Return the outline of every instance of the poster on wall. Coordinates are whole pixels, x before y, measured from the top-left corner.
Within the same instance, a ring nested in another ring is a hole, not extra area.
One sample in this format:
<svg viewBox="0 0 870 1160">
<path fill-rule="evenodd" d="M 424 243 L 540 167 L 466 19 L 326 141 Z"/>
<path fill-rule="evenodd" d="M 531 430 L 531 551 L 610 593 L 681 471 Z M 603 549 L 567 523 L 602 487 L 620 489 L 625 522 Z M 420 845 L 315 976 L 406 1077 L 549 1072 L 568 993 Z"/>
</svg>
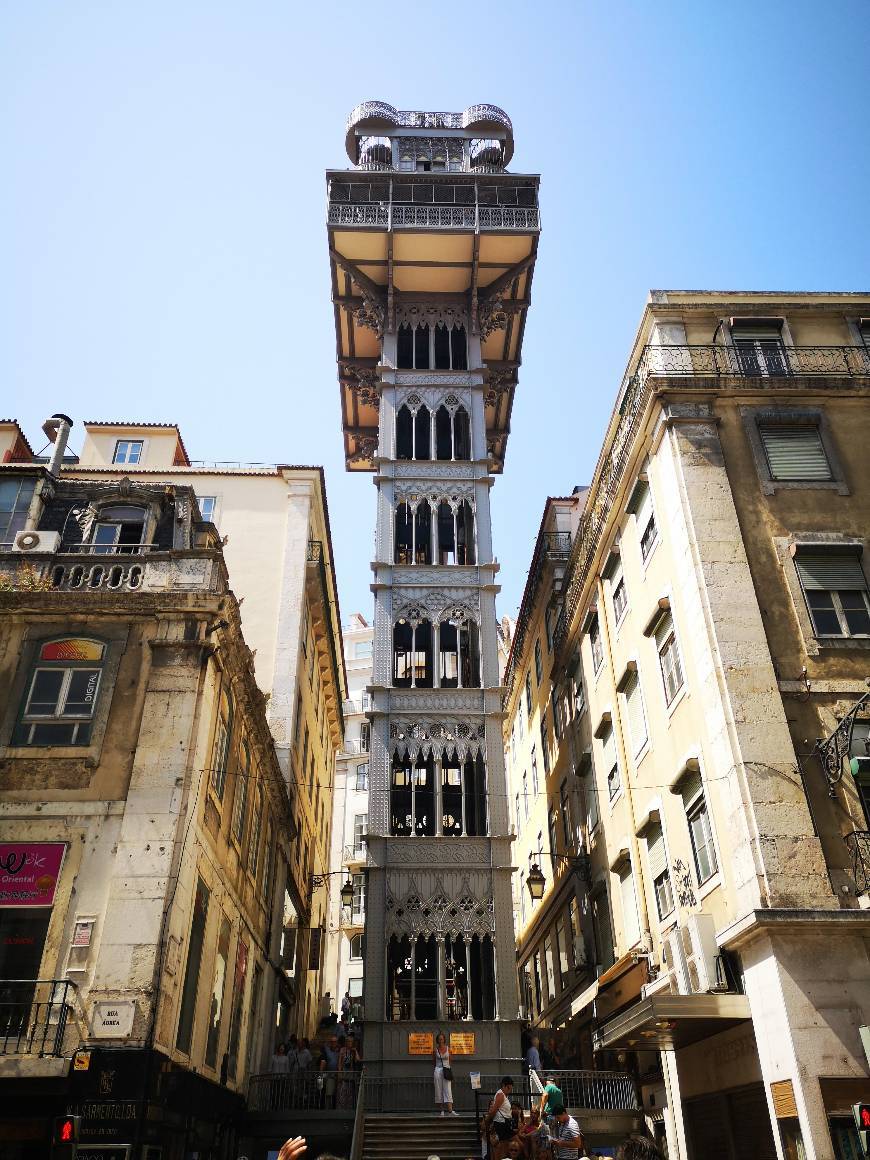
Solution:
<svg viewBox="0 0 870 1160">
<path fill-rule="evenodd" d="M 18 843 L 0 842 L 0 907 L 50 907 L 54 904 L 55 893 L 67 847 L 66 842 L 28 842 Z"/>
</svg>

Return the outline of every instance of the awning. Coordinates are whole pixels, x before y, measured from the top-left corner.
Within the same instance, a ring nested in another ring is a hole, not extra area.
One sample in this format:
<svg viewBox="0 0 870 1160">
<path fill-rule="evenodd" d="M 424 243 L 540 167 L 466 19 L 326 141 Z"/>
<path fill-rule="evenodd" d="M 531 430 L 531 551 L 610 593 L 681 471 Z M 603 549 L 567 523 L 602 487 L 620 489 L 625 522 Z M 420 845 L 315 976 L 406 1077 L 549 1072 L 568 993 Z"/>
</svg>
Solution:
<svg viewBox="0 0 870 1160">
<path fill-rule="evenodd" d="M 599 981 L 597 980 L 572 1000 L 570 1012 L 573 1017 L 591 1004 L 598 994 L 599 985 Z"/>
<path fill-rule="evenodd" d="M 593 1050 L 616 1047 L 678 1049 L 721 1032 L 750 1019 L 749 1001 L 743 994 L 704 994 L 687 995 L 656 994 L 618 1014 L 593 1032 Z"/>
</svg>

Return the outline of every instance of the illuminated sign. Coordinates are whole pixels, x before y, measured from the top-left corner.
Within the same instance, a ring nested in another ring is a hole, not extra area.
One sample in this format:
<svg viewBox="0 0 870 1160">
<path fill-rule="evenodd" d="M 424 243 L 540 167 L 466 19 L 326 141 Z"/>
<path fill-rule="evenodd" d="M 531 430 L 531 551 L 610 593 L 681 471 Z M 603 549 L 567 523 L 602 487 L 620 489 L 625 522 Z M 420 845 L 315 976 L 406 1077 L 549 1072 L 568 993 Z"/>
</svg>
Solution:
<svg viewBox="0 0 870 1160">
<path fill-rule="evenodd" d="M 0 907 L 49 907 L 53 905 L 57 883 L 68 843 L 25 842 L 21 843 L 0 843 Z"/>
</svg>

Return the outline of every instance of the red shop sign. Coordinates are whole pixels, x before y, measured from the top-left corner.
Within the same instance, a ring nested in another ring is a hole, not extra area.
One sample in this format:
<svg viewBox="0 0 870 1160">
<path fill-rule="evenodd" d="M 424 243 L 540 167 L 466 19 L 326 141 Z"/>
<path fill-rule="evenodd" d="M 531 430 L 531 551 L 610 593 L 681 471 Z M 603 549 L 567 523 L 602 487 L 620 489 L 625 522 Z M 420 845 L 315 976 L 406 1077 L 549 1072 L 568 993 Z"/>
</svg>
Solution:
<svg viewBox="0 0 870 1160">
<path fill-rule="evenodd" d="M 49 907 L 53 905 L 57 883 L 59 878 L 67 846 L 65 842 L 49 843 L 34 842 L 16 843 L 0 843 L 0 907 Z"/>
</svg>

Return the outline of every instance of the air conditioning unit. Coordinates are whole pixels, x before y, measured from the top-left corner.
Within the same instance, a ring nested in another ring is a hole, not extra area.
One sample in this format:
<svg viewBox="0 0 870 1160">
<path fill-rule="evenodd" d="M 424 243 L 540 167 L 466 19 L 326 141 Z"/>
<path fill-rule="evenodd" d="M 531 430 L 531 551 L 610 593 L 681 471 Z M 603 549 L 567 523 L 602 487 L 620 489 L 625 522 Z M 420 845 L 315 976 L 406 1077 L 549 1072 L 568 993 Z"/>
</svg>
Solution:
<svg viewBox="0 0 870 1160">
<path fill-rule="evenodd" d="M 691 994 L 689 971 L 684 949 L 683 934 L 683 928 L 679 927 L 669 933 L 663 945 L 663 956 L 665 965 L 672 984 L 672 993 L 677 994 Z"/>
<path fill-rule="evenodd" d="M 17 533 L 13 545 L 13 551 L 28 553 L 54 553 L 58 551 L 60 543 L 60 533 L 56 531 L 43 531 L 25 530 Z"/>
<path fill-rule="evenodd" d="M 717 983 L 716 962 L 718 951 L 712 915 L 700 913 L 690 915 L 685 925 L 680 929 L 690 992 L 695 993 L 705 993 L 716 989 Z"/>
</svg>

